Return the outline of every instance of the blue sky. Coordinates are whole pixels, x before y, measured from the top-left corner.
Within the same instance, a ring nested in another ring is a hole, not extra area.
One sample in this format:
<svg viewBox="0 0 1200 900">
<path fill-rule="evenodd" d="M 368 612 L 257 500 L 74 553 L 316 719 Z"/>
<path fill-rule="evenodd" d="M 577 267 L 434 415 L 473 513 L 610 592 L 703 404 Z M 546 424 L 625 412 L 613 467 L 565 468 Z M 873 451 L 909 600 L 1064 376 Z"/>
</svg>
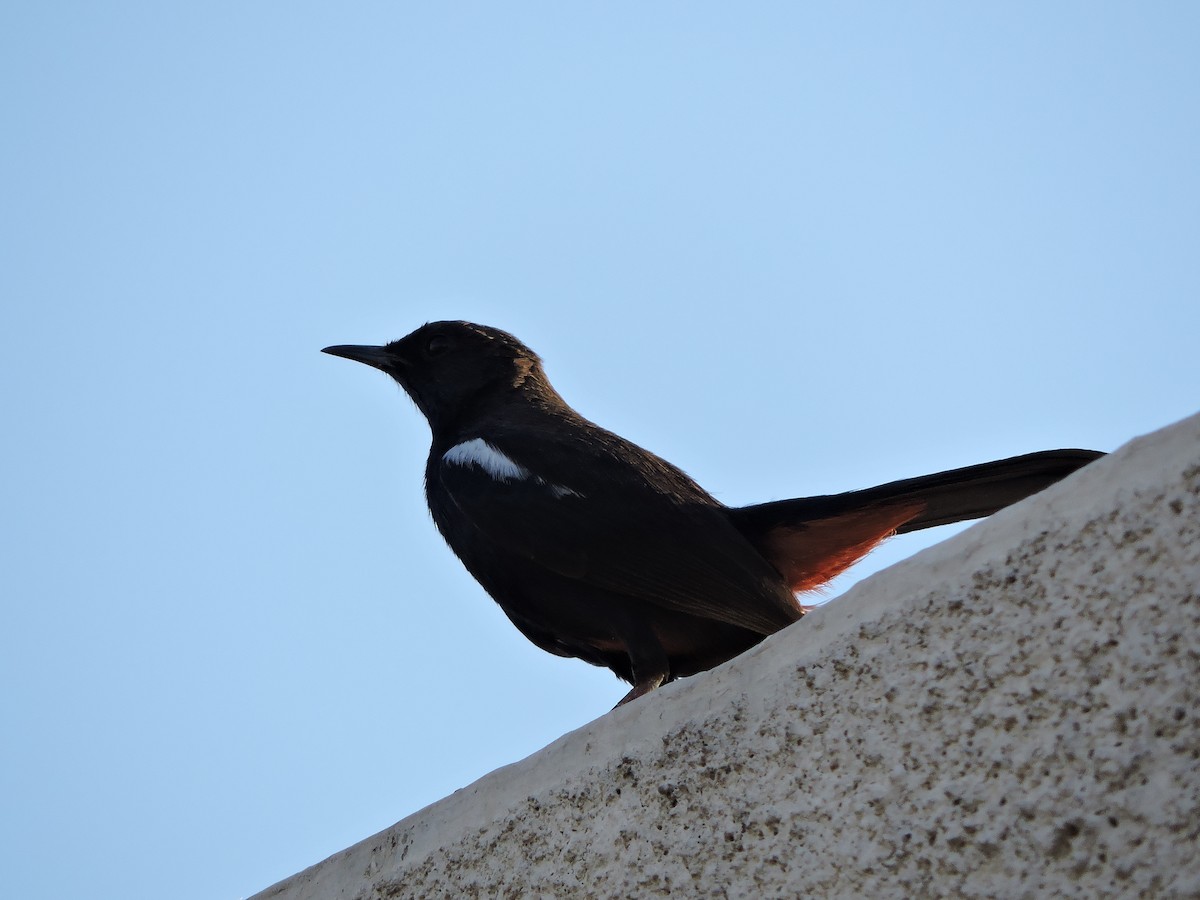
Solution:
<svg viewBox="0 0 1200 900">
<path fill-rule="evenodd" d="M 841 490 L 1060 445 L 1110 449 L 1200 407 L 1200 7 L 1189 3 L 826 4 L 184 4 L 9 3 L 0 10 L 0 275 L 4 440 L 0 448 L 2 868 L 12 897 L 203 898 L 248 896 L 604 713 L 625 690 L 608 672 L 543 654 L 518 635 L 440 541 L 424 508 L 420 479 L 429 434 L 417 411 L 383 375 L 318 353 L 325 344 L 384 342 L 432 319 L 467 318 L 511 330 L 541 353 L 558 388 L 584 414 L 676 462 L 728 504 Z M 855 579 L 947 536 L 947 530 L 895 540 L 856 571 Z"/>
</svg>

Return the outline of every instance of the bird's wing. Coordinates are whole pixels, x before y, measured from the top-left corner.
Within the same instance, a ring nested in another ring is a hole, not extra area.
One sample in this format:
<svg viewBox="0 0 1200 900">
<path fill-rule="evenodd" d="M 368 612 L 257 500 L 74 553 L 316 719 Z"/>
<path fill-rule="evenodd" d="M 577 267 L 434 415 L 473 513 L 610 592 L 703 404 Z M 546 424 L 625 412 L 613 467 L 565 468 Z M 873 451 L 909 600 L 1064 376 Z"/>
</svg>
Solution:
<svg viewBox="0 0 1200 900">
<path fill-rule="evenodd" d="M 461 443 L 432 463 L 427 474 L 430 490 L 442 489 L 463 518 L 484 539 L 560 575 L 641 602 L 770 634 L 800 617 L 800 608 L 780 585 L 778 574 L 729 522 L 723 509 L 692 484 L 695 493 L 650 479 L 601 444 L 571 436 L 546 446 L 556 438 L 500 434 Z M 691 485 L 684 475 L 671 467 L 671 472 Z M 669 465 L 646 453 L 653 464 Z"/>
</svg>

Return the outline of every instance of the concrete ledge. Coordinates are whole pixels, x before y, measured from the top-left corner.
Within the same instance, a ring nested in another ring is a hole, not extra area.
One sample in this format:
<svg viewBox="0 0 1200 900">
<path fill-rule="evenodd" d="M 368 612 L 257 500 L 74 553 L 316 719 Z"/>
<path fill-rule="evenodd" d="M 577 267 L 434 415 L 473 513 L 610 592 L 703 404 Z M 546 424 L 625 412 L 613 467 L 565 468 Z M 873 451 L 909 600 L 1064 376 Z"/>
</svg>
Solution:
<svg viewBox="0 0 1200 900">
<path fill-rule="evenodd" d="M 276 900 L 330 898 L 592 896 L 787 897 L 799 895 L 897 897 L 970 894 L 1012 897 L 1200 896 L 1200 475 L 1200 415 L 1138 440 L 1050 489 L 865 582 L 740 658 L 612 713 L 256 896 Z"/>
</svg>

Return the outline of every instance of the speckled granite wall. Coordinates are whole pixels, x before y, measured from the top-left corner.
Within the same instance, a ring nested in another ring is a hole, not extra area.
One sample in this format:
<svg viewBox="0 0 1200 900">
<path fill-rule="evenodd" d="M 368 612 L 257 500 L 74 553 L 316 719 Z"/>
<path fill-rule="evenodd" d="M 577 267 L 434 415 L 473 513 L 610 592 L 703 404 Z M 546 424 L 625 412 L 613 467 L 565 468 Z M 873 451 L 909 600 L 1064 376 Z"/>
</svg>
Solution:
<svg viewBox="0 0 1200 900">
<path fill-rule="evenodd" d="M 404 897 L 656 896 L 719 897 L 868 896 L 1134 897 L 1200 896 L 1200 415 L 1132 443 L 1066 482 L 874 577 L 732 663 L 623 708 L 257 896 L 274 900 Z"/>
</svg>

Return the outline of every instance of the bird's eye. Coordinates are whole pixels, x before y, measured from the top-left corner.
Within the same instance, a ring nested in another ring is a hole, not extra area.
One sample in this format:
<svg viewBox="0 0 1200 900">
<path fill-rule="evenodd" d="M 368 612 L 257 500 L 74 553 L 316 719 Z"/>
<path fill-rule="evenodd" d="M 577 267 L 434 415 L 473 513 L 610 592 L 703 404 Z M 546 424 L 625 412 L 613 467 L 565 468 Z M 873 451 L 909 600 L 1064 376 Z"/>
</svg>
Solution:
<svg viewBox="0 0 1200 900">
<path fill-rule="evenodd" d="M 448 337 L 444 335 L 434 335 L 429 340 L 426 347 L 426 352 L 428 356 L 433 357 L 440 355 L 450 348 L 450 341 Z"/>
</svg>

